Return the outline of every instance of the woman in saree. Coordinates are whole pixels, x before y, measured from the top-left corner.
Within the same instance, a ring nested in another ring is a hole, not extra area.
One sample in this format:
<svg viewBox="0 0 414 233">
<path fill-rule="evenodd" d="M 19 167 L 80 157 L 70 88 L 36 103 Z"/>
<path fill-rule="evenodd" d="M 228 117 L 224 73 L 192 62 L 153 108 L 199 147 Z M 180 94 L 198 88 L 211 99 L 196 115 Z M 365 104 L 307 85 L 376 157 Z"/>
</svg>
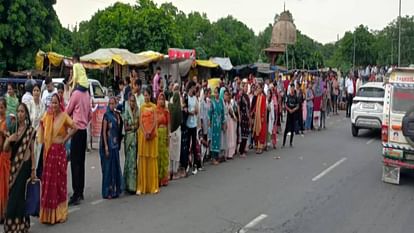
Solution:
<svg viewBox="0 0 414 233">
<path fill-rule="evenodd" d="M 218 160 L 221 148 L 221 143 L 222 131 L 224 127 L 225 129 L 225 121 L 223 101 L 220 100 L 219 95 L 219 88 L 217 87 L 214 91 L 214 97 L 211 101 L 211 106 L 209 114 L 209 127 L 211 130 L 211 144 L 210 148 L 212 159 L 212 163 L 213 165 L 217 165 L 219 164 Z"/>
<path fill-rule="evenodd" d="M 235 154 L 236 149 L 237 137 L 236 133 L 237 124 L 236 120 L 236 115 L 233 109 L 233 105 L 231 103 L 231 98 L 229 90 L 225 90 L 224 95 L 224 105 L 228 114 L 226 120 L 226 130 L 225 134 L 227 145 L 227 147 L 225 151 L 225 157 L 230 160 L 233 159 L 233 155 Z"/>
<path fill-rule="evenodd" d="M 179 85 L 174 83 L 174 89 L 173 95 L 168 106 L 170 114 L 170 133 L 169 152 L 170 176 L 173 179 L 177 179 L 179 178 L 178 174 L 178 170 L 180 161 L 180 150 L 177 148 L 181 148 L 181 133 L 182 113 L 180 96 L 179 89 Z"/>
<path fill-rule="evenodd" d="M 31 126 L 29 113 L 26 105 L 22 103 L 18 105 L 17 112 L 17 131 L 5 140 L 4 146 L 4 150 L 11 153 L 11 166 L 9 180 L 9 197 L 7 203 L 4 225 L 4 233 L 28 233 L 30 226 L 30 217 L 25 212 L 25 199 L 26 183 L 29 178 L 34 179 L 36 178 L 35 171 L 34 147 L 35 131 Z"/>
<path fill-rule="evenodd" d="M 250 133 L 250 100 L 248 94 L 247 95 L 248 90 L 248 86 L 247 82 L 245 82 L 241 85 L 243 85 L 242 90 L 242 94 L 240 98 L 239 105 L 239 110 L 241 134 L 241 141 L 239 151 L 242 158 L 246 158 L 246 155 L 247 141 L 249 137 Z"/>
<path fill-rule="evenodd" d="M 3 146 L 6 139 L 9 135 L 7 128 L 6 119 L 7 104 L 6 99 L 0 97 L 0 224 L 3 224 L 4 220 L 4 216 L 8 197 L 9 177 L 10 171 L 10 153 L 3 151 Z"/>
<path fill-rule="evenodd" d="M 159 182 L 160 186 L 167 186 L 169 179 L 169 172 L 168 174 L 169 166 L 169 155 L 168 151 L 169 137 L 169 118 L 170 118 L 168 109 L 166 108 L 165 99 L 165 94 L 161 92 L 158 96 L 156 113 L 157 119 L 157 124 L 158 146 L 158 170 Z"/>
<path fill-rule="evenodd" d="M 71 118 L 64 112 L 63 101 L 57 93 L 52 96 L 51 104 L 47 113 L 42 118 L 40 124 L 40 129 L 38 135 L 38 142 L 44 144 L 43 166 L 42 181 L 42 187 L 40 211 L 40 223 L 51 224 L 66 222 L 68 212 L 67 193 L 67 164 L 65 144 L 73 135 L 77 130 Z"/>
<path fill-rule="evenodd" d="M 119 153 L 121 140 L 122 126 L 123 122 L 121 117 L 119 113 L 114 110 L 117 104 L 116 98 L 112 97 L 109 101 L 106 112 L 103 117 L 101 138 L 100 143 L 100 148 L 99 152 L 101 161 L 102 173 L 102 198 L 106 199 L 110 199 L 117 198 L 121 194 L 122 174 L 120 163 L 120 158 Z"/>
<path fill-rule="evenodd" d="M 259 154 L 263 153 L 263 150 L 266 144 L 267 128 L 267 115 L 266 98 L 264 93 L 263 92 L 263 85 L 259 83 L 257 90 L 257 98 L 254 113 L 255 118 L 254 119 L 254 128 L 253 132 L 257 146 L 256 153 Z"/>
<path fill-rule="evenodd" d="M 125 137 L 124 141 L 125 155 L 124 174 L 124 178 L 125 188 L 127 192 L 135 194 L 136 193 L 137 177 L 137 133 L 139 116 L 139 112 L 135 96 L 132 94 L 130 94 L 128 100 L 125 104 L 124 122 L 125 126 Z"/>
<path fill-rule="evenodd" d="M 156 105 L 151 102 L 151 90 L 147 88 L 144 92 L 144 98 L 145 102 L 141 105 L 140 110 L 140 122 L 138 132 L 138 174 L 137 195 L 148 194 L 155 194 L 159 192 L 158 163 L 158 145 L 157 126 Z"/>
</svg>

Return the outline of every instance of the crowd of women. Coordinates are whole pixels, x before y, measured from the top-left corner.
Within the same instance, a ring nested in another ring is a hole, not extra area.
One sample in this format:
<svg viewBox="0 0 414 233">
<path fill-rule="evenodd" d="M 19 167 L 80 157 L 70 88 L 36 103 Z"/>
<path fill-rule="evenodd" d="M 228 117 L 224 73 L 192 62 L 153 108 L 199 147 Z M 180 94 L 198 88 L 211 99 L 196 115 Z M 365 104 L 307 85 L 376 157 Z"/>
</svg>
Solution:
<svg viewBox="0 0 414 233">
<path fill-rule="evenodd" d="M 265 150 L 276 149 L 283 119 L 286 111 L 286 124 L 282 145 L 285 146 L 287 135 L 290 135 L 290 146 L 293 146 L 293 136 L 309 129 L 319 127 L 319 122 L 311 121 L 327 108 L 329 83 L 325 78 L 306 79 L 296 75 L 284 83 L 280 80 L 260 82 L 252 75 L 242 80 L 237 76 L 232 83 L 221 82 L 213 88 L 209 87 L 207 81 L 197 82 L 197 76 L 181 85 L 172 82 L 165 88 L 161 85 L 156 96 L 150 87 L 142 91 L 142 80 L 132 75 L 119 83 L 119 95 L 111 97 L 103 117 L 99 151 L 102 169 L 102 198 L 111 199 L 119 197 L 123 192 L 140 195 L 157 193 L 172 180 L 183 178 L 203 170 L 207 160 L 214 165 L 230 160 L 236 156 L 246 158 L 248 150 L 255 150 L 256 154 L 262 154 Z M 70 117 L 68 113 L 73 111 L 73 99 L 82 99 L 83 89 L 70 91 L 65 82 L 55 91 L 51 80 L 46 80 L 46 90 L 41 94 L 41 88 L 35 84 L 28 85 L 20 103 L 16 96 L 12 85 L 8 85 L 8 94 L 4 97 L 0 97 L 0 218 L 6 232 L 27 232 L 30 226 L 30 219 L 25 212 L 25 190 L 27 181 L 39 177 L 42 181 L 42 190 L 40 204 L 40 223 L 53 224 L 66 221 L 68 213 L 67 168 L 70 158 L 67 148 L 73 135 L 80 130 L 79 117 Z M 90 108 L 83 106 L 79 111 L 88 117 Z M 121 170 L 121 151 L 126 158 Z M 80 204 L 76 199 L 71 198 L 70 204 Z M 83 192 L 77 197 L 83 200 Z"/>
</svg>

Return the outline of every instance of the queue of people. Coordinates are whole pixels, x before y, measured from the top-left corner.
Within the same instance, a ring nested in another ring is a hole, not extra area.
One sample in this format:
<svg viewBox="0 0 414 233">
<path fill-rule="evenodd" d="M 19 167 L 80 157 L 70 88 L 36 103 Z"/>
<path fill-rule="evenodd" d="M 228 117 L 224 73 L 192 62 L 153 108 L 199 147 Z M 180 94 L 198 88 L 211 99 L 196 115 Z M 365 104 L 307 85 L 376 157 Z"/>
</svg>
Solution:
<svg viewBox="0 0 414 233">
<path fill-rule="evenodd" d="M 99 145 L 99 154 L 102 172 L 102 199 L 116 199 L 124 193 L 140 195 L 159 193 L 161 187 L 167 186 L 170 181 L 194 175 L 205 169 L 205 162 L 210 161 L 214 166 L 237 157 L 246 158 L 248 150 L 254 150 L 257 155 L 278 147 L 278 136 L 282 130 L 283 117 L 287 114 L 281 146 L 285 147 L 287 138 L 290 134 L 289 146 L 293 146 L 294 135 L 303 135 L 307 130 L 325 128 L 325 114 L 336 94 L 335 75 L 330 76 L 329 82 L 317 76 L 311 80 L 296 74 L 283 83 L 281 79 L 260 82 L 252 75 L 243 79 L 236 77 L 232 83 L 221 82 L 218 86 L 210 89 L 206 81 L 199 83 L 196 77 L 184 83 L 167 83 L 168 88 L 164 88 L 160 78 L 160 71 L 158 68 L 154 78 L 156 87 L 142 89 L 142 81 L 133 75 L 119 82 L 119 96 L 110 97 L 102 122 L 102 130 Z M 65 222 L 68 216 L 68 205 L 79 205 L 84 198 L 85 174 L 85 154 L 87 147 L 87 129 L 91 116 L 92 108 L 87 86 L 87 78 L 78 56 L 74 56 L 75 63 L 71 77 L 56 91 L 50 79 L 45 80 L 46 89 L 42 94 L 39 85 L 27 83 L 27 95 L 21 103 L 16 102 L 12 85 L 5 98 L 0 97 L 0 216 L 6 232 L 29 232 L 30 218 L 25 213 L 25 189 L 27 180 L 40 178 L 42 182 L 39 219 L 42 224 L 53 224 Z M 72 175 L 72 196 L 68 199 L 67 180 L 67 168 L 69 161 Z M 121 156 L 125 156 L 125 163 L 121 165 Z M 332 107 L 334 114 L 338 110 Z"/>
</svg>

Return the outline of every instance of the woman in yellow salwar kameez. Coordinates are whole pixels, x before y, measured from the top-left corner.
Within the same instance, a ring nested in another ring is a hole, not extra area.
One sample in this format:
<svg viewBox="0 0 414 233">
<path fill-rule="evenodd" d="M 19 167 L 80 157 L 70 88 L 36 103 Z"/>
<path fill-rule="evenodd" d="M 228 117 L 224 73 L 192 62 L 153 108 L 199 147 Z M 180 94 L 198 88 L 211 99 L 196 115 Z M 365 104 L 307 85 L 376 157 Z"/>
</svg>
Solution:
<svg viewBox="0 0 414 233">
<path fill-rule="evenodd" d="M 144 91 L 144 96 L 145 102 L 141 105 L 140 110 L 140 122 L 138 132 L 138 168 L 137 191 L 137 195 L 146 194 L 154 194 L 159 192 L 158 163 L 158 147 L 157 126 L 156 105 L 150 102 L 151 96 L 151 91 L 148 89 Z"/>
</svg>

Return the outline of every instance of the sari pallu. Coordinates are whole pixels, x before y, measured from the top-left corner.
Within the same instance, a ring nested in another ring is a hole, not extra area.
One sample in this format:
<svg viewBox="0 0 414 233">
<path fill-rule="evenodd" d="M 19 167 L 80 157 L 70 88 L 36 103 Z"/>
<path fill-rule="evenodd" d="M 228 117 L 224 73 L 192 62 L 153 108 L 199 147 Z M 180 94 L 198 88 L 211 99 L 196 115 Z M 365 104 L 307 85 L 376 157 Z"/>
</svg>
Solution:
<svg viewBox="0 0 414 233">
<path fill-rule="evenodd" d="M 255 108 L 254 129 L 254 134 L 255 140 L 257 144 L 258 149 L 263 149 L 265 145 L 266 141 L 267 131 L 267 126 L 266 122 L 267 118 L 266 97 L 262 94 L 257 97 L 257 102 Z"/>
<path fill-rule="evenodd" d="M 26 181 L 30 178 L 32 162 L 30 156 L 30 147 L 33 145 L 35 132 L 32 127 L 26 129 L 21 138 L 11 145 L 11 167 L 9 179 L 9 198 L 7 204 L 4 226 L 4 233 L 28 233 L 30 226 L 30 217 L 25 212 L 25 199 Z"/>
<path fill-rule="evenodd" d="M 124 141 L 125 154 L 124 175 L 124 179 L 125 187 L 126 191 L 136 193 L 137 177 L 137 139 L 136 128 L 134 127 L 130 131 L 126 131 Z M 128 104 L 126 102 L 126 110 L 124 120 L 129 126 L 137 126 L 138 115 L 138 111 L 132 112 Z"/>
<path fill-rule="evenodd" d="M 141 105 L 140 118 L 140 127 L 138 130 L 138 157 L 139 155 L 138 164 L 138 175 L 137 194 L 139 195 L 149 193 L 154 194 L 159 192 L 158 164 L 158 139 L 156 125 L 157 125 L 157 121 L 155 113 L 155 105 L 151 103 L 145 103 Z M 145 138 L 145 133 L 150 133 L 152 136 L 149 138 Z"/>
<path fill-rule="evenodd" d="M 107 158 L 105 150 L 104 140 L 103 136 L 101 136 L 99 153 L 100 155 L 102 171 L 102 196 L 104 199 L 113 198 L 118 198 L 122 191 L 121 189 L 122 183 L 122 174 L 121 170 L 119 153 L 120 143 L 120 133 L 122 130 L 122 122 L 118 119 L 116 115 L 108 109 L 106 113 L 104 114 L 104 118 L 107 122 L 107 132 L 102 132 L 101 135 L 105 133 L 107 134 L 107 142 L 109 154 Z"/>
<path fill-rule="evenodd" d="M 53 114 L 46 114 L 42 119 L 44 131 L 42 127 L 39 132 L 40 142 L 44 142 L 43 172 L 42 175 L 42 192 L 40 208 L 40 222 L 51 224 L 66 222 L 68 212 L 67 195 L 67 161 L 65 145 L 53 143 L 53 139 L 59 137 L 64 138 L 67 134 L 67 130 L 69 127 L 73 127 L 73 122 L 69 116 L 65 113 L 61 113 L 61 117 L 56 119 L 55 120 Z"/>
</svg>

